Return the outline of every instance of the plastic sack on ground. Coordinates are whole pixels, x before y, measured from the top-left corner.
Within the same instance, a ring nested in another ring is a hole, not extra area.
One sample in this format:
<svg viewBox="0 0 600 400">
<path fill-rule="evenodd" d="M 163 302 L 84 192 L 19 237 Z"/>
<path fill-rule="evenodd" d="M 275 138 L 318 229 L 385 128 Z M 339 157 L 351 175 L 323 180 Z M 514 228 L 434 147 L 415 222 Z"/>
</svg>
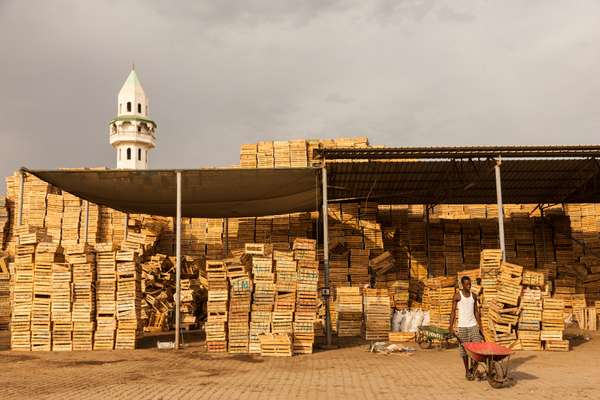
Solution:
<svg viewBox="0 0 600 400">
<path fill-rule="evenodd" d="M 408 332 L 411 327 L 413 317 L 413 313 L 410 311 L 406 311 L 406 312 L 402 321 L 400 325 L 400 330 L 403 332 Z"/>
<path fill-rule="evenodd" d="M 424 312 L 420 309 L 417 310 L 412 312 L 413 316 L 410 327 L 409 328 L 409 332 L 416 332 L 421 325 L 422 325 L 424 317 Z"/>
<path fill-rule="evenodd" d="M 404 318 L 404 316 L 406 312 L 405 310 L 399 311 L 401 310 L 395 310 L 393 314 L 392 321 L 392 332 L 397 332 L 401 331 L 401 325 Z"/>
<path fill-rule="evenodd" d="M 421 325 L 422 326 L 426 326 L 430 325 L 430 315 L 429 311 L 425 311 L 423 314 L 423 319 Z"/>
</svg>

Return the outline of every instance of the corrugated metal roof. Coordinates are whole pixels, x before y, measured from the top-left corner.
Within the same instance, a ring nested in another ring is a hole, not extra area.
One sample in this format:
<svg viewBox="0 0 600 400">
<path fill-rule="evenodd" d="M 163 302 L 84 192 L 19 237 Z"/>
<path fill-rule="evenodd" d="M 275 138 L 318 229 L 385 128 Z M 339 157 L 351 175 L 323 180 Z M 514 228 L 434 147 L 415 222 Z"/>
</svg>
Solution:
<svg viewBox="0 0 600 400">
<path fill-rule="evenodd" d="M 330 201 L 355 201 L 369 199 L 380 202 L 404 204 L 484 204 L 496 203 L 496 193 L 494 169 L 495 160 L 464 160 L 390 161 L 378 160 L 342 162 L 328 161 L 327 165 L 328 173 L 329 197 Z M 600 182 L 598 176 L 600 165 L 592 158 L 570 159 L 527 159 L 503 160 L 501 166 L 502 189 L 504 203 L 587 203 L 600 202 Z"/>
<path fill-rule="evenodd" d="M 343 148 L 323 148 L 314 150 L 314 157 L 319 158 L 342 160 L 377 159 L 483 159 L 500 157 L 505 158 L 565 158 L 600 157 L 600 145 L 569 145 L 567 146 L 473 146 L 451 147 L 393 147 Z"/>
</svg>

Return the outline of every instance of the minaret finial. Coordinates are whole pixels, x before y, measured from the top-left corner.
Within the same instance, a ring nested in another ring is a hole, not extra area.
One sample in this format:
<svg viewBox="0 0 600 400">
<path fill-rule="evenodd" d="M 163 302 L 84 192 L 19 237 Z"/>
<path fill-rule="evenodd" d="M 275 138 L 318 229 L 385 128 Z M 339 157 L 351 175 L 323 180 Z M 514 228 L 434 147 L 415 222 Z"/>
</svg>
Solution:
<svg viewBox="0 0 600 400">
<path fill-rule="evenodd" d="M 132 70 L 135 70 L 135 63 L 133 60 L 132 65 Z"/>
</svg>

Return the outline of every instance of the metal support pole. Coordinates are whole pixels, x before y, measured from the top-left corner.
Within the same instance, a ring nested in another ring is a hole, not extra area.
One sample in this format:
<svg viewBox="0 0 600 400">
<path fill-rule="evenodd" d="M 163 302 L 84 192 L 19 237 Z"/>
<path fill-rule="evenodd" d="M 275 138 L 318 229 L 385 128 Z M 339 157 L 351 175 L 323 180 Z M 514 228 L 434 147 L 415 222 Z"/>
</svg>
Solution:
<svg viewBox="0 0 600 400">
<path fill-rule="evenodd" d="M 229 231 L 228 218 L 224 218 L 224 229 L 225 233 L 224 248 L 224 257 L 228 257 L 229 255 Z"/>
<path fill-rule="evenodd" d="M 84 229 L 84 244 L 87 244 L 88 242 L 88 235 L 89 215 L 89 201 L 85 200 L 85 210 Z"/>
<path fill-rule="evenodd" d="M 429 209 L 429 205 L 425 205 L 425 235 L 426 245 L 427 267 L 427 278 L 431 277 L 431 263 L 430 242 L 430 235 L 429 214 L 430 210 Z"/>
<path fill-rule="evenodd" d="M 328 245 L 329 247 L 328 232 L 328 205 L 327 182 L 327 171 L 324 163 L 323 165 L 322 170 L 322 215 L 323 237 L 324 286 L 323 291 L 323 299 L 325 303 L 326 319 L 325 332 L 326 330 L 326 343 L 328 347 L 332 347 L 332 332 L 331 321 L 330 306 L 329 302 L 330 298 L 329 275 L 329 252 Z"/>
<path fill-rule="evenodd" d="M 547 260 L 547 249 L 545 235 L 545 223 L 544 208 L 540 206 L 541 224 L 542 231 L 543 251 L 543 262 L 542 266 L 546 264 Z"/>
<path fill-rule="evenodd" d="M 176 331 L 175 336 L 175 348 L 176 350 L 180 348 L 180 308 L 181 286 L 181 172 L 177 170 L 176 175 L 176 252 L 176 282 L 175 305 L 176 303 L 175 318 Z"/>
<path fill-rule="evenodd" d="M 127 237 L 128 227 L 129 213 L 127 213 L 125 214 L 124 223 L 124 238 L 126 241 Z"/>
<path fill-rule="evenodd" d="M 502 260 L 506 262 L 505 236 L 504 235 L 504 220 L 503 205 L 501 183 L 501 174 L 500 172 L 501 160 L 500 156 L 496 161 L 495 169 L 496 189 L 497 198 L 498 218 L 499 239 L 502 256 Z"/>
<path fill-rule="evenodd" d="M 24 192 L 24 185 L 25 175 L 23 171 L 20 171 L 19 178 L 19 204 L 17 212 L 17 223 L 20 227 L 21 226 L 23 222 L 23 214 Z"/>
</svg>

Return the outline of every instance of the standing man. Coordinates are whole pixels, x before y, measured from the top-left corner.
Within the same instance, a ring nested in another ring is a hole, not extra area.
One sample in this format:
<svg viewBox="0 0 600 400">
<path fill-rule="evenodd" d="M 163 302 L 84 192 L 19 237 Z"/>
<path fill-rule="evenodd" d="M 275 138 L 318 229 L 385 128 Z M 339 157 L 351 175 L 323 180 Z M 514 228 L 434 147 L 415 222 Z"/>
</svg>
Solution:
<svg viewBox="0 0 600 400">
<path fill-rule="evenodd" d="M 469 369 L 468 359 L 462 343 L 473 342 L 481 342 L 482 338 L 480 333 L 481 329 L 481 322 L 476 295 L 471 292 L 471 279 L 467 276 L 463 276 L 461 279 L 462 288 L 454 295 L 450 319 L 450 332 L 456 335 L 460 340 L 459 348 L 461 357 L 463 358 L 466 376 L 467 379 L 472 379 L 472 375 Z M 457 309 L 458 311 L 458 333 L 455 332 L 454 325 Z"/>
</svg>

